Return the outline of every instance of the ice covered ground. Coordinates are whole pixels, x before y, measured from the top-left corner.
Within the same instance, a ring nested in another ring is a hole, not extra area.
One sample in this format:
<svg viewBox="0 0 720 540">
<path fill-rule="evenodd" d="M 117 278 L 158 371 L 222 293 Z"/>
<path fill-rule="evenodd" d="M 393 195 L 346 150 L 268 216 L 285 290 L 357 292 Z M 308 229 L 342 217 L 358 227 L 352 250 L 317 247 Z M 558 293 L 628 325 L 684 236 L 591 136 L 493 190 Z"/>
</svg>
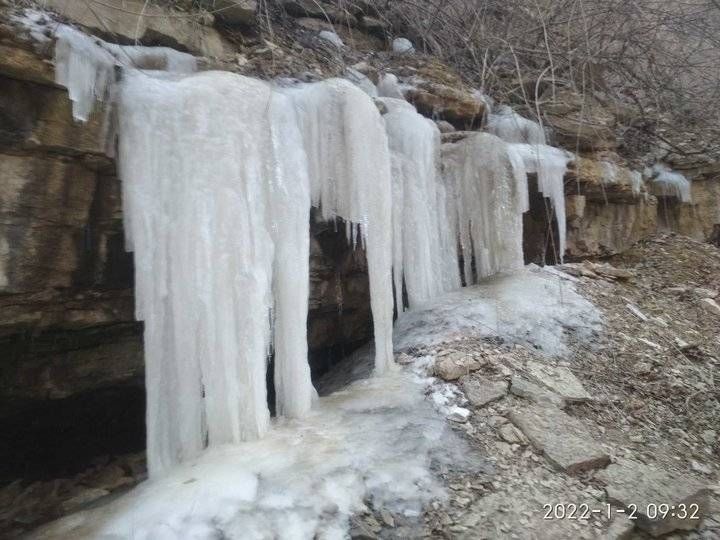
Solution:
<svg viewBox="0 0 720 540">
<path fill-rule="evenodd" d="M 367 501 L 396 515 L 419 516 L 423 505 L 435 498 L 443 498 L 443 491 L 431 473 L 431 460 L 441 462 L 468 458 L 462 441 L 454 435 L 424 397 L 422 377 L 397 371 L 386 376 L 363 380 L 318 401 L 310 416 L 300 421 L 281 419 L 264 439 L 210 450 L 197 459 L 172 470 L 167 476 L 145 482 L 131 492 L 105 506 L 79 513 L 55 523 L 37 534 L 34 538 L 112 538 L 152 540 L 171 539 L 323 539 L 346 538 L 350 515 L 362 511 Z"/>
<path fill-rule="evenodd" d="M 570 278 L 552 270 L 531 265 L 521 270 L 492 277 L 477 285 L 452 292 L 413 311 L 405 313 L 396 323 L 394 347 L 396 351 L 422 345 L 431 345 L 460 336 L 473 335 L 480 337 L 491 336 L 533 347 L 550 356 L 562 356 L 568 353 L 565 336 L 571 332 L 576 338 L 584 341 L 600 330 L 601 321 L 599 312 L 591 303 L 577 293 Z"/>
<path fill-rule="evenodd" d="M 317 401 L 309 417 L 301 420 L 277 419 L 265 439 L 216 448 L 104 506 L 79 513 L 54 523 L 39 533 L 34 538 L 213 539 L 279 539 L 346 538 L 351 515 L 363 510 L 367 502 L 398 515 L 418 516 L 426 503 L 445 494 L 432 472 L 432 464 L 447 463 L 469 468 L 482 467 L 479 459 L 447 425 L 444 412 L 424 394 L 438 393 L 433 381 L 423 370 L 433 362 L 429 360 L 382 376 L 358 380 Z M 422 344 L 429 345 L 464 335 L 499 336 L 506 340 L 533 345 L 552 355 L 565 353 L 565 332 L 572 332 L 581 340 L 600 329 L 600 317 L 594 306 L 575 292 L 572 282 L 555 273 L 532 266 L 514 273 L 500 276 L 442 298 L 415 311 L 406 312 L 396 324 L 395 350 Z M 370 373 L 373 360 L 372 350 L 363 350 L 347 361 L 325 382 L 337 386 Z"/>
</svg>

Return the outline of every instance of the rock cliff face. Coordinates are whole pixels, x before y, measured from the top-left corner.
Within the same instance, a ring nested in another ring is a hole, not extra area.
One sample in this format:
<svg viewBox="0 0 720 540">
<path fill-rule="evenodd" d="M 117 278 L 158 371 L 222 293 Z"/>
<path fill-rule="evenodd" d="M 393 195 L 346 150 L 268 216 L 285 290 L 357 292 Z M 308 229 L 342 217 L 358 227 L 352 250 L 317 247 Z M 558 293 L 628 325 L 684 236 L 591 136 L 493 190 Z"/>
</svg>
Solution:
<svg viewBox="0 0 720 540">
<path fill-rule="evenodd" d="M 134 321 L 132 256 L 124 251 L 120 186 L 113 161 L 105 155 L 104 115 L 97 113 L 85 126 L 73 123 L 66 91 L 55 85 L 49 46 L 39 48 L 10 20 L 11 8 L 0 3 L 0 351 L 0 404 L 0 410 L 13 411 L 30 402 L 58 399 L 123 384 L 142 384 L 142 325 Z M 253 23 L 252 2 L 242 2 L 236 18 L 216 21 L 179 17 L 163 18 L 159 7 L 138 20 L 145 1 L 123 0 L 121 10 L 104 7 L 121 3 L 107 0 L 90 12 L 79 2 L 47 0 L 44 4 L 96 34 L 126 44 L 138 39 L 144 44 L 170 46 L 205 57 L 207 62 L 266 76 L 293 75 L 305 79 L 338 74 L 338 66 L 352 62 L 372 79 L 385 70 L 416 81 L 408 96 L 422 113 L 444 122 L 446 129 L 476 129 L 482 125 L 485 106 L 449 68 L 430 58 L 393 55 L 386 50 L 386 27 L 370 13 L 318 13 L 315 2 L 286 2 L 284 21 L 298 31 L 298 43 L 273 43 L 261 39 L 241 47 L 234 28 Z M 573 163 L 566 178 L 569 259 L 616 254 L 660 229 L 670 229 L 701 239 L 710 238 L 720 222 L 720 187 L 717 170 L 689 171 L 694 180 L 692 205 L 634 190 L 628 169 L 618 166 L 618 181 L 608 185 L 602 179 L 601 153 L 618 148 L 614 130 L 620 119 L 593 102 L 580 115 L 577 100 L 569 94 L 546 112 L 559 143 L 586 156 Z M 308 329 L 314 367 L 321 371 L 332 358 L 369 339 L 371 327 L 366 263 L 363 252 L 350 249 L 344 239 L 344 227 L 311 220 L 311 293 Z M 535 197 L 531 214 L 526 219 L 526 252 L 529 260 L 550 260 L 547 216 L 542 198 Z M 348 24 L 334 27 L 349 46 L 341 53 L 312 48 L 317 31 L 330 27 L 333 17 Z M 359 50 L 374 50 L 370 57 Z"/>
<path fill-rule="evenodd" d="M 6 17 L 0 25 L 0 351 L 0 409 L 9 413 L 38 400 L 59 399 L 116 385 L 142 384 L 143 368 L 142 324 L 134 321 L 132 253 L 125 253 L 119 182 L 113 161 L 105 155 L 104 115 L 97 111 L 87 124 L 74 123 L 66 90 L 56 87 L 48 50 L 36 49 Z M 345 239 L 345 225 L 311 222 L 311 285 L 309 339 L 315 368 L 322 370 L 330 357 L 366 341 L 371 335 L 367 269 L 363 251 L 350 249 Z M 141 35 L 156 32 L 156 41 L 171 44 L 157 36 L 175 36 L 180 47 L 210 56 L 218 51 L 219 35 L 213 28 L 182 27 L 159 28 L 141 26 Z M 91 28 L 99 30 L 82 9 L 77 14 L 72 11 L 68 15 Z M 135 26 L 117 19 L 113 27 L 119 35 L 128 34 Z"/>
</svg>

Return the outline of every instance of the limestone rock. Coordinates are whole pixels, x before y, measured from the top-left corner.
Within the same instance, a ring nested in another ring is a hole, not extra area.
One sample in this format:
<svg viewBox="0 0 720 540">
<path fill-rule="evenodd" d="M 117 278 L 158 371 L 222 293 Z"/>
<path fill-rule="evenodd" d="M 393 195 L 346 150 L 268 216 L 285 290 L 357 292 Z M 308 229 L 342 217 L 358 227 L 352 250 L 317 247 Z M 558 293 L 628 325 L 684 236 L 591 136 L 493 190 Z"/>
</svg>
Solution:
<svg viewBox="0 0 720 540">
<path fill-rule="evenodd" d="M 587 401 L 592 399 L 580 382 L 568 368 L 561 366 L 553 366 L 533 361 L 528 361 L 525 366 L 525 370 L 531 381 L 550 390 L 567 402 L 576 402 Z"/>
<path fill-rule="evenodd" d="M 595 440 L 581 421 L 553 407 L 534 405 L 510 412 L 509 418 L 523 433 L 537 450 L 542 452 L 551 464 L 559 469 L 571 474 L 575 474 L 588 470 L 602 467 L 609 463 L 610 459 L 607 453 Z"/>
<path fill-rule="evenodd" d="M 447 381 L 451 381 L 456 380 L 479 368 L 479 364 L 471 357 L 460 353 L 453 353 L 439 357 L 436 361 L 433 370 L 434 375 L 439 377 Z"/>
<path fill-rule="evenodd" d="M 451 133 L 456 131 L 455 127 L 451 124 L 448 122 L 444 120 L 438 120 L 440 121 L 436 121 L 436 124 L 441 133 L 442 134 Z"/>
<path fill-rule="evenodd" d="M 554 100 L 548 100 L 544 108 L 544 115 L 546 123 L 551 127 L 560 146 L 587 151 L 595 151 L 615 148 L 617 144 L 614 129 L 616 121 L 614 114 L 595 99 L 584 96 L 569 90 L 556 92 Z"/>
<path fill-rule="evenodd" d="M 705 298 L 699 301 L 699 305 L 708 313 L 716 316 L 720 316 L 720 305 L 714 299 L 710 298 Z"/>
<path fill-rule="evenodd" d="M 692 291 L 696 297 L 701 299 L 706 298 L 715 299 L 720 296 L 720 292 L 716 290 L 712 289 L 702 288 L 694 288 Z"/>
<path fill-rule="evenodd" d="M 565 400 L 553 392 L 535 384 L 520 376 L 514 375 L 511 380 L 510 393 L 529 400 L 539 404 L 552 404 L 562 409 L 565 405 Z"/>
<path fill-rule="evenodd" d="M 469 402 L 475 407 L 483 407 L 488 404 L 502 398 L 506 395 L 508 386 L 506 381 L 493 381 L 479 375 L 465 376 L 461 380 L 461 386 Z"/>
<path fill-rule="evenodd" d="M 477 126 L 481 123 L 485 109 L 485 103 L 478 99 L 472 94 L 457 88 L 423 80 L 415 80 L 413 86 L 408 89 L 405 94 L 406 99 L 414 104 L 420 113 L 428 117 L 446 120 L 458 129 L 465 129 Z"/>
<path fill-rule="evenodd" d="M 387 25 L 385 22 L 378 18 L 366 15 L 363 15 L 360 22 L 363 29 L 367 32 L 382 38 L 385 37 L 388 30 Z"/>
<path fill-rule="evenodd" d="M 61 510 L 66 513 L 70 513 L 79 510 L 97 500 L 109 494 L 110 492 L 104 489 L 96 488 L 88 488 L 83 490 L 75 496 L 62 503 Z"/>
<path fill-rule="evenodd" d="M 196 18 L 186 16 L 180 17 L 174 16 L 172 11 L 141 0 L 108 0 L 93 3 L 92 10 L 88 9 L 85 2 L 58 0 L 44 0 L 45 7 L 62 14 L 64 18 L 102 34 L 112 33 L 125 41 L 133 41 L 137 39 L 142 45 L 161 45 L 188 50 L 196 55 L 219 58 L 232 51 L 232 46 L 223 39 L 217 30 L 199 23 L 201 15 Z"/>
<path fill-rule="evenodd" d="M 637 508 L 637 525 L 655 537 L 677 530 L 693 530 L 699 525 L 700 520 L 685 519 L 669 514 L 663 520 L 659 516 L 652 520 L 648 515 L 648 505 L 667 504 L 671 506 L 685 505 L 689 516 L 694 512 L 690 505 L 697 505 L 698 509 L 697 516 L 702 517 L 708 508 L 708 489 L 702 484 L 690 478 L 673 476 L 666 471 L 647 465 L 627 460 L 622 460 L 597 473 L 594 477 L 606 484 L 606 490 L 609 502 L 628 508 L 629 504 Z"/>
<path fill-rule="evenodd" d="M 237 25 L 248 26 L 254 24 L 256 20 L 257 4 L 256 0 L 210 0 L 212 4 L 211 8 L 217 18 L 230 25 Z"/>
<path fill-rule="evenodd" d="M 466 422 L 470 418 L 471 412 L 467 409 L 459 406 L 455 406 L 450 409 L 448 416 L 450 420 L 455 422 L 462 423 Z"/>
</svg>

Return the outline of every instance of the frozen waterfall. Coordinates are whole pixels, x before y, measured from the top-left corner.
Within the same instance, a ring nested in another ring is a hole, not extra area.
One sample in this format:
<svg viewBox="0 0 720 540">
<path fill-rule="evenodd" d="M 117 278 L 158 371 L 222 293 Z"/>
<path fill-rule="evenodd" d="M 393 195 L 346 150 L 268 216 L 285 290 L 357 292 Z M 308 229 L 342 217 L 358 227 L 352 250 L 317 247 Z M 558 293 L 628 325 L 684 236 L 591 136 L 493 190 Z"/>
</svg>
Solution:
<svg viewBox="0 0 720 540">
<path fill-rule="evenodd" d="M 392 329 L 393 306 L 414 308 L 460 285 L 459 255 L 464 261 L 464 279 L 469 284 L 489 275 L 522 267 L 522 213 L 528 210 L 527 172 L 538 174 L 540 189 L 551 200 L 564 224 L 562 181 L 567 160 L 562 151 L 538 144 L 545 136 L 527 121 L 520 136 L 496 116 L 490 126 L 514 144 L 488 133 L 473 133 L 459 141 L 442 145 L 437 127 L 402 98 L 397 77 L 385 76 L 377 97 L 371 82 L 359 72 L 351 73 L 354 83 L 334 78 L 317 83 L 276 85 L 227 72 L 195 72 L 195 58 L 169 49 L 115 46 L 59 24 L 56 47 L 57 81 L 68 88 L 76 120 L 87 121 L 97 101 L 112 101 L 117 110 L 118 165 L 122 183 L 127 248 L 135 252 L 137 318 L 145 321 L 148 451 L 149 470 L 154 477 L 209 447 L 261 438 L 271 426 L 265 378 L 269 356 L 274 354 L 277 413 L 289 417 L 307 417 L 316 398 L 307 358 L 307 322 L 309 287 L 309 211 L 316 206 L 325 220 L 344 219 L 349 242 L 366 248 L 375 341 L 375 373 L 387 373 L 393 366 Z M 518 138 L 529 139 L 532 145 L 519 144 Z"/>
</svg>

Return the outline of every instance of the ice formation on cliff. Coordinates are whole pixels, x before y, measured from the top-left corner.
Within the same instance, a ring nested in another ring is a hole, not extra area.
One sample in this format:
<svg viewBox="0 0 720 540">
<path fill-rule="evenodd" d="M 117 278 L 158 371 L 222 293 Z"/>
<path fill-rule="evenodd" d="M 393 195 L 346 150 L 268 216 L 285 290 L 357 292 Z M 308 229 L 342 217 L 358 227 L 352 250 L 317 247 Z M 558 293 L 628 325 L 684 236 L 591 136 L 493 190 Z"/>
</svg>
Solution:
<svg viewBox="0 0 720 540">
<path fill-rule="evenodd" d="M 403 309 L 403 283 L 407 294 L 408 305 L 411 309 L 432 298 L 460 286 L 457 259 L 456 241 L 453 236 L 447 211 L 447 194 L 440 176 L 440 133 L 434 122 L 418 114 L 412 105 L 403 100 L 388 98 L 381 98 L 388 111 L 384 116 L 392 158 L 393 184 L 393 264 L 396 305 L 399 312 Z"/>
<path fill-rule="evenodd" d="M 337 79 L 278 90 L 263 82 L 223 72 L 207 72 L 179 79 L 157 78 L 129 70 L 121 86 L 119 106 L 119 153 L 129 246 L 136 252 L 138 318 L 146 321 L 149 464 L 153 473 L 199 453 L 206 441 L 209 446 L 258 438 L 266 432 L 269 423 L 265 379 L 268 350 L 274 346 L 278 413 L 293 417 L 307 415 L 314 394 L 307 359 L 306 321 L 309 289 L 309 211 L 311 204 L 320 208 L 325 219 L 345 218 L 351 240 L 366 245 L 376 346 L 376 372 L 383 373 L 392 363 L 392 243 L 390 158 L 383 120 L 371 99 L 350 82 Z"/>
<path fill-rule="evenodd" d="M 527 177 L 519 160 L 514 158 L 509 144 L 489 133 L 474 133 L 455 143 L 444 144 L 442 148 L 443 174 L 447 183 L 450 222 L 454 228 L 452 238 L 459 238 L 464 262 L 464 276 L 466 284 L 474 283 L 479 279 L 503 271 L 521 268 L 524 264 L 522 245 L 522 214 L 528 210 L 528 198 Z"/>
<path fill-rule="evenodd" d="M 523 117 L 515 112 L 507 106 L 498 106 L 488 117 L 487 126 L 487 130 L 491 133 L 496 135 L 507 142 L 514 143 L 539 144 L 546 145 L 546 135 L 544 130 L 538 123 Z"/>
<path fill-rule="evenodd" d="M 266 433 L 270 422 L 265 384 L 268 354 L 274 353 L 278 414 L 290 417 L 306 417 L 315 396 L 307 361 L 306 323 L 309 289 L 309 207 L 318 207 L 324 220 L 344 219 L 350 243 L 366 248 L 375 339 L 375 372 L 384 374 L 392 365 L 393 277 L 398 309 L 402 311 L 404 291 L 412 308 L 459 286 L 458 240 L 463 254 L 465 283 L 522 266 L 522 213 L 528 210 L 527 172 L 538 174 L 540 191 L 552 200 L 564 234 L 562 180 L 568 155 L 540 144 L 510 144 L 488 133 L 476 133 L 440 149 L 439 129 L 404 100 L 395 76 L 384 76 L 378 88 L 386 113 L 384 119 L 370 96 L 374 94 L 370 81 L 351 72 L 354 83 L 335 78 L 318 83 L 279 86 L 224 72 L 194 74 L 195 58 L 166 49 L 114 46 L 61 25 L 56 50 L 58 82 L 68 87 L 77 119 L 87 119 L 96 101 L 116 97 L 118 109 L 119 157 L 128 248 L 135 251 L 138 318 L 145 321 L 148 406 L 148 459 L 152 475 L 197 455 L 205 447 L 254 439 Z M 545 140 L 541 128 L 528 120 L 519 131 L 497 119 L 495 128 L 508 139 Z M 116 66 L 123 67 L 122 82 L 116 83 Z"/>
<path fill-rule="evenodd" d="M 683 175 L 660 163 L 656 163 L 648 172 L 649 180 L 655 188 L 655 193 L 660 196 L 667 197 L 677 197 L 681 202 L 688 203 L 692 202 L 691 182 Z"/>
<path fill-rule="evenodd" d="M 68 93 L 73 105 L 73 115 L 76 120 L 87 121 L 97 101 L 104 101 L 113 90 L 115 83 L 115 66 L 125 66 L 138 69 L 161 70 L 178 73 L 189 73 L 196 70 L 196 59 L 191 55 L 163 47 L 122 46 L 108 43 L 89 36 L 69 26 L 60 24 L 55 31 L 56 42 L 55 49 L 56 82 L 68 89 Z"/>
</svg>

